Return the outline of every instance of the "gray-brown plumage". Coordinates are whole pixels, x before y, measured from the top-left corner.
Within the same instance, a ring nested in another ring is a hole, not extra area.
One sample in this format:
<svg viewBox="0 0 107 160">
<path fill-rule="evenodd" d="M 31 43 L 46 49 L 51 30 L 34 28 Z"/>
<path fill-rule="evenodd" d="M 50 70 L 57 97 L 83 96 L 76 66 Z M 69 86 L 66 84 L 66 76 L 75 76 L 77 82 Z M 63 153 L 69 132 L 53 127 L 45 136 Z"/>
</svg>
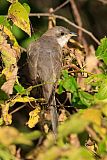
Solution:
<svg viewBox="0 0 107 160">
<path fill-rule="evenodd" d="M 59 78 L 62 65 L 62 48 L 69 39 L 71 36 L 69 30 L 65 28 L 60 26 L 57 26 L 53 28 L 49 30 L 39 38 L 40 39 L 35 42 L 32 42 L 28 48 L 28 63 L 29 73 L 29 77 L 34 84 L 41 83 L 45 83 L 43 82 L 48 83 L 42 86 L 43 95 L 51 111 L 52 125 L 53 131 L 55 135 L 57 132 L 57 121 L 58 123 L 57 116 L 57 111 L 55 105 L 54 86 L 58 78 Z"/>
</svg>

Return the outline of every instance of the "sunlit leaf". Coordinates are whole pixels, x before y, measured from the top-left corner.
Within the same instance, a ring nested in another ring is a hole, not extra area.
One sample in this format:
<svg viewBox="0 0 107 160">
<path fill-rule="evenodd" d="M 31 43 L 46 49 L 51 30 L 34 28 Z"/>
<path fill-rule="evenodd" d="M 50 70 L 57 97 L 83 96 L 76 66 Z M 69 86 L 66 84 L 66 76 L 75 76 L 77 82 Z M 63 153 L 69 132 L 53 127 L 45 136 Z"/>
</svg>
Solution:
<svg viewBox="0 0 107 160">
<path fill-rule="evenodd" d="M 30 25 L 29 19 L 29 15 L 25 8 L 23 7 L 24 6 L 19 3 L 19 2 L 15 2 L 17 3 L 13 3 L 9 8 L 8 13 L 9 18 L 11 18 L 11 19 L 15 25 L 22 29 L 23 30 L 29 35 L 31 36 Z"/>
<path fill-rule="evenodd" d="M 101 126 L 94 124 L 93 123 L 93 128 L 97 134 L 99 134 L 102 139 L 104 139 L 107 133 L 107 129 Z"/>
<path fill-rule="evenodd" d="M 82 148 L 77 148 L 72 146 L 68 146 L 67 149 L 66 148 L 63 152 L 63 147 L 61 148 L 57 146 L 54 146 L 50 148 L 44 152 L 41 151 L 39 155 L 38 155 L 36 159 L 39 160 L 46 160 L 44 159 L 49 160 L 54 160 L 59 159 L 60 156 L 60 160 L 94 160 L 94 156 L 92 156 L 91 152 L 89 152 L 86 148 L 80 147 Z"/>
<path fill-rule="evenodd" d="M 107 143 L 107 138 L 106 136 L 106 140 L 102 140 L 98 145 L 98 152 L 99 154 L 103 154 L 106 153 L 107 149 L 106 147 Z"/>
<path fill-rule="evenodd" d="M 32 128 L 38 123 L 40 116 L 39 115 L 40 111 L 40 107 L 36 107 L 36 109 L 30 112 L 29 115 L 29 119 L 27 123 L 26 124 L 30 127 L 28 128 Z"/>
<path fill-rule="evenodd" d="M 68 71 L 66 70 L 62 70 L 62 74 L 64 78 L 68 78 L 69 74 L 68 76 Z"/>
<path fill-rule="evenodd" d="M 0 126 L 3 125 L 4 121 L 3 122 L 3 118 L 0 118 Z"/>
<path fill-rule="evenodd" d="M 62 83 L 63 83 L 63 87 L 67 90 L 65 91 L 68 91 L 72 93 L 76 91 L 77 91 L 77 84 L 75 79 L 73 79 L 75 78 L 70 76 L 68 77 L 65 79 L 64 79 Z"/>
<path fill-rule="evenodd" d="M 30 7 L 27 3 L 23 3 L 23 5 L 29 15 L 30 12 Z"/>
<path fill-rule="evenodd" d="M 107 104 L 103 105 L 101 109 L 104 115 L 107 117 Z"/>
<path fill-rule="evenodd" d="M 9 103 L 5 103 L 7 104 L 1 104 L 2 110 L 2 115 L 3 121 L 4 121 L 6 125 L 8 125 L 12 123 L 12 115 L 8 113 L 9 111 Z"/>
<path fill-rule="evenodd" d="M 19 136 L 19 134 L 18 130 L 13 127 L 10 127 L 7 126 L 0 128 L 0 143 L 6 146 L 8 146 L 13 143 L 15 139 Z"/>
<path fill-rule="evenodd" d="M 0 24 L 4 24 L 2 23 L 5 21 L 5 17 L 4 16 L 0 16 Z"/>
<path fill-rule="evenodd" d="M 85 128 L 88 123 L 86 120 L 85 122 L 83 118 L 81 118 L 80 114 L 76 114 L 72 116 L 71 117 L 71 118 L 63 123 L 63 124 L 59 126 L 58 131 L 58 136 L 59 138 L 64 137 L 65 137 L 70 134 L 73 133 L 82 133 L 80 132 L 84 131 Z"/>
<path fill-rule="evenodd" d="M 95 94 L 95 96 L 98 100 L 102 100 L 107 99 L 107 78 L 103 80 L 101 85 L 100 86 L 99 91 L 98 89 L 98 93 Z"/>
<path fill-rule="evenodd" d="M 30 133 L 25 133 L 24 136 L 29 140 L 34 140 L 38 139 L 41 135 L 41 132 L 36 130 L 37 131 L 28 132 Z"/>
<path fill-rule="evenodd" d="M 11 103 L 21 102 L 25 103 L 28 102 L 35 101 L 35 98 L 26 96 L 21 97 L 21 95 L 18 96 L 11 101 Z"/>
<path fill-rule="evenodd" d="M 96 56 L 99 57 L 97 58 L 102 60 L 106 63 L 104 64 L 107 64 L 107 38 L 103 38 L 102 40 L 101 38 L 101 43 L 96 51 Z"/>
<path fill-rule="evenodd" d="M 86 83 L 91 85 L 94 86 L 100 86 L 101 85 L 103 80 L 107 78 L 107 75 L 103 74 L 94 74 L 90 76 L 86 79 Z"/>
<path fill-rule="evenodd" d="M 9 146 L 12 144 L 19 144 L 32 145 L 32 140 L 35 140 L 39 138 L 41 134 L 39 131 L 35 131 L 28 133 L 19 132 L 16 128 L 12 127 L 8 127 L 4 126 L 5 127 L 0 128 L 0 144 L 4 144 L 3 145 L 8 147 Z"/>
<path fill-rule="evenodd" d="M 85 122 L 85 120 L 96 124 L 99 125 L 101 125 L 101 111 L 97 109 L 90 109 L 92 108 L 84 110 L 83 115 L 82 113 L 82 117 L 84 120 Z"/>
<path fill-rule="evenodd" d="M 7 27 L 3 27 L 3 31 L 0 31 L 0 45 L 1 43 L 0 48 L 1 55 L 4 65 L 4 69 L 2 70 L 2 74 L 5 75 L 6 79 L 6 82 L 2 85 L 1 89 L 8 95 L 12 94 L 13 92 L 13 87 L 17 77 L 17 72 L 18 70 L 17 65 L 17 61 L 19 57 L 20 51 L 20 49 L 17 42 L 11 32 Z M 11 44 L 9 43 L 6 38 L 8 35 L 10 42 L 14 42 Z M 1 30 L 2 30 L 2 26 L 0 25 Z M 6 36 L 3 36 L 3 32 L 4 34 Z"/>
<path fill-rule="evenodd" d="M 14 87 L 15 90 L 20 94 L 26 93 L 25 92 L 25 88 L 20 84 L 16 84 Z"/>
<path fill-rule="evenodd" d="M 9 148 L 3 148 L 5 147 L 1 148 L 0 146 L 0 159 L 3 160 L 15 160 L 16 159 L 15 156 L 12 155 L 8 149 Z"/>
</svg>

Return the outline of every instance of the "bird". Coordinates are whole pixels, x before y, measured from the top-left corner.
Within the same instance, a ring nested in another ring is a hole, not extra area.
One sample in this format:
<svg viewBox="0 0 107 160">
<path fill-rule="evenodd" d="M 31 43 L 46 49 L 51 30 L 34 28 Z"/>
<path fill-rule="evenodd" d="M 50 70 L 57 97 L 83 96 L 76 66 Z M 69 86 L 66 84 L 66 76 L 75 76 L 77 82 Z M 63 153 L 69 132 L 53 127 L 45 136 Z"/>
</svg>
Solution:
<svg viewBox="0 0 107 160">
<path fill-rule="evenodd" d="M 64 46 L 72 36 L 76 36 L 77 35 L 73 32 L 70 32 L 70 30 L 64 27 L 60 26 L 56 26 L 52 28 L 47 30 L 39 39 L 33 42 L 28 46 L 27 53 L 28 68 L 29 72 L 28 74 L 30 81 L 34 84 L 44 83 L 41 88 L 42 88 L 42 92 L 43 96 L 47 103 L 48 108 L 49 106 L 50 112 L 52 125 L 52 129 L 55 136 L 56 138 L 57 132 L 58 120 L 58 116 L 57 111 L 55 97 L 55 87 L 58 80 L 60 76 L 60 74 L 62 67 L 62 49 Z"/>
</svg>

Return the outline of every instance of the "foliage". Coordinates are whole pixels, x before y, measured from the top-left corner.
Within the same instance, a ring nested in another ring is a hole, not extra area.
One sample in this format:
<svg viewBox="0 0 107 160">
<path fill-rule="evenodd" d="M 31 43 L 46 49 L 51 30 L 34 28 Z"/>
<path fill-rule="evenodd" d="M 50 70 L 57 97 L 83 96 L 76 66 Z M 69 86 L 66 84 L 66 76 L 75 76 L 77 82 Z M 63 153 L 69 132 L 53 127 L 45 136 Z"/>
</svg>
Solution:
<svg viewBox="0 0 107 160">
<path fill-rule="evenodd" d="M 21 48 L 17 41 L 13 30 L 14 26 L 17 27 L 25 32 L 30 36 L 31 36 L 30 22 L 29 19 L 30 8 L 27 3 L 22 4 L 17 1 L 19 0 L 8 0 L 10 4 L 8 11 L 8 17 L 0 16 L 0 49 L 2 61 L 0 77 L 0 103 L 1 111 L 0 126 L 1 124 L 0 133 L 0 159 L 5 160 L 25 159 L 50 160 L 54 160 L 58 159 L 63 160 L 82 160 L 107 159 L 107 76 L 106 72 L 107 64 L 107 37 L 101 39 L 101 43 L 98 47 L 96 51 L 96 57 L 103 62 L 98 70 L 101 70 L 100 73 L 90 73 L 85 69 L 80 67 L 79 73 L 74 72 L 72 68 L 62 70 L 61 78 L 58 81 L 58 87 L 57 92 L 60 96 L 61 94 L 66 93 L 70 95 L 69 99 L 70 105 L 68 111 L 65 106 L 67 105 L 63 104 L 64 111 L 62 108 L 59 118 L 64 119 L 60 123 L 58 127 L 58 134 L 57 139 L 55 139 L 53 133 L 48 131 L 49 129 L 50 115 L 42 108 L 36 102 L 40 101 L 42 104 L 42 99 L 37 99 L 30 96 L 32 89 L 39 86 L 34 86 L 24 87 L 19 81 L 18 72 L 18 68 L 17 64 L 21 56 Z M 78 53 L 77 59 L 73 59 L 72 62 L 77 66 L 81 66 L 82 62 L 81 57 L 82 51 L 78 49 L 75 49 Z M 87 75 L 84 82 L 84 87 L 77 81 L 82 80 L 77 76 L 81 74 L 82 78 L 86 73 Z M 35 37 L 28 38 L 28 41 L 32 39 L 36 39 L 40 36 L 37 33 Z M 23 113 L 14 115 L 13 114 L 17 112 L 23 108 Z M 76 113 L 72 113 L 72 108 L 74 108 Z M 42 126 L 42 130 L 38 129 Z M 21 152 L 25 152 L 24 156 Z M 69 60 L 69 55 L 66 59 Z M 75 42 L 79 47 L 81 46 Z M 26 127 L 24 126 L 26 123 Z"/>
</svg>

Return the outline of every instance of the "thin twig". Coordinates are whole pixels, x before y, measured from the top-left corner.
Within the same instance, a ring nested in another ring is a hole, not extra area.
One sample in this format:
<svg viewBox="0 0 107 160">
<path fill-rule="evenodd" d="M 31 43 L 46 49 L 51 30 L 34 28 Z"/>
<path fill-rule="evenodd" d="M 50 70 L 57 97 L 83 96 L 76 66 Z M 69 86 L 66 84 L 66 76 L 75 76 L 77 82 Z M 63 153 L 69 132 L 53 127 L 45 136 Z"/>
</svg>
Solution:
<svg viewBox="0 0 107 160">
<path fill-rule="evenodd" d="M 54 15 L 54 14 L 52 15 L 56 18 L 64 21 L 75 28 L 82 30 L 82 31 L 88 35 L 99 45 L 100 45 L 100 43 L 98 39 L 89 31 L 84 28 L 77 25 L 69 20 L 65 17 L 58 15 Z M 30 17 L 35 16 L 39 18 L 42 17 L 48 17 L 51 15 L 48 13 L 30 13 L 29 15 Z"/>
<path fill-rule="evenodd" d="M 80 68 L 78 67 L 74 64 L 72 64 L 68 65 L 63 66 L 62 70 L 63 69 L 72 68 L 78 71 L 80 71 Z"/>
<path fill-rule="evenodd" d="M 64 7 L 64 6 L 70 2 L 70 0 L 68 0 L 66 1 L 54 9 L 53 8 L 53 13 L 57 12 L 59 10 Z"/>
<path fill-rule="evenodd" d="M 20 46 L 21 52 L 27 52 L 27 49 L 24 48 Z"/>
<path fill-rule="evenodd" d="M 78 10 L 76 4 L 74 0 L 70 0 L 70 3 L 74 14 L 75 20 L 79 27 L 82 27 L 82 21 Z M 80 41 L 81 43 L 82 39 L 82 30 L 79 29 L 78 33 Z"/>
<path fill-rule="evenodd" d="M 25 107 L 26 105 L 27 104 L 23 104 L 23 105 L 17 108 L 11 112 L 10 113 L 11 115 L 16 112 Z"/>
</svg>

